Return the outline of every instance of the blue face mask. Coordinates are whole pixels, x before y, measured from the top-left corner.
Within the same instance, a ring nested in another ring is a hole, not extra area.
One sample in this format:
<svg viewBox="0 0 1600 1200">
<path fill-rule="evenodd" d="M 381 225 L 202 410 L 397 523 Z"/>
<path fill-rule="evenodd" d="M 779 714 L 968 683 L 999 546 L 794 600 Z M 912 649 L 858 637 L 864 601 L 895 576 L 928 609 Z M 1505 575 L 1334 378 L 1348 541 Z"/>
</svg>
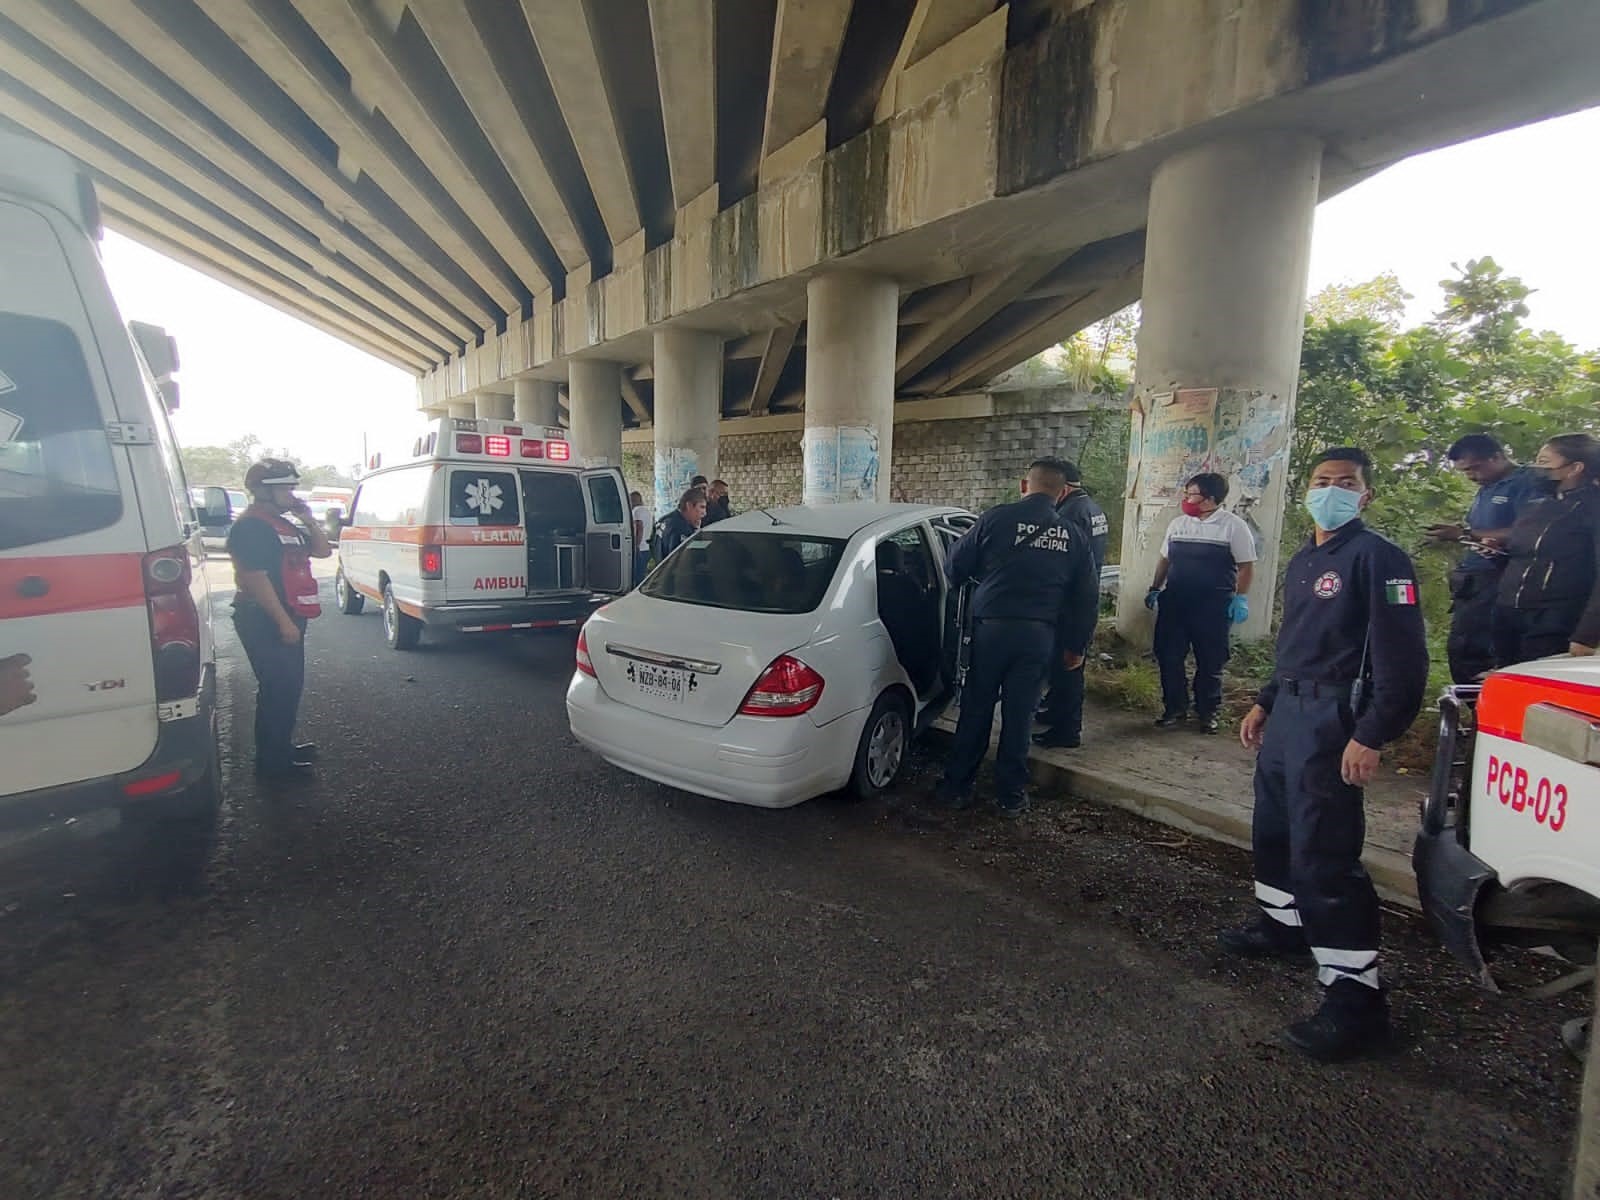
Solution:
<svg viewBox="0 0 1600 1200">
<path fill-rule="evenodd" d="M 1328 486 L 1311 489 L 1305 498 L 1304 507 L 1319 528 L 1329 532 L 1337 530 L 1356 518 L 1360 514 L 1362 493 L 1355 492 L 1337 487 Z"/>
</svg>

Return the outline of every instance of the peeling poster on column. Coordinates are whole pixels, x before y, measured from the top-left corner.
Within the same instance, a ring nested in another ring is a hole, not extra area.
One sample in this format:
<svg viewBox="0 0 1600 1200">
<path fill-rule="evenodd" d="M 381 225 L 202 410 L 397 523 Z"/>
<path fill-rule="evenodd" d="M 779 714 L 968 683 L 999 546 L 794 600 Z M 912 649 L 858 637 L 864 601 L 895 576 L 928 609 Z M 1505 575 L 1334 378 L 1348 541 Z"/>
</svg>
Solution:
<svg viewBox="0 0 1600 1200">
<path fill-rule="evenodd" d="M 869 500 L 876 498 L 880 461 L 880 445 L 877 431 L 870 427 L 811 427 L 803 434 L 804 475 L 804 502 L 809 505 Z"/>
<path fill-rule="evenodd" d="M 1184 480 L 1210 468 L 1213 446 L 1213 429 L 1218 396 L 1218 389 L 1179 389 L 1150 395 L 1145 411 L 1139 459 L 1138 498 L 1142 504 L 1176 504 Z"/>
</svg>

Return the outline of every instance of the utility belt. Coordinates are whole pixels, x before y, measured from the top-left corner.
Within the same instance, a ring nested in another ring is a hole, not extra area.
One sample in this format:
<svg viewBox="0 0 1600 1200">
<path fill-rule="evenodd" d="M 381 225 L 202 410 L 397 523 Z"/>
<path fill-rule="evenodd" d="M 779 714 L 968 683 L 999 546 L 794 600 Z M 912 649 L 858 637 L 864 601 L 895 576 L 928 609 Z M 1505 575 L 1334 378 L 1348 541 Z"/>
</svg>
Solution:
<svg viewBox="0 0 1600 1200">
<path fill-rule="evenodd" d="M 1279 688 L 1281 692 L 1306 698 L 1325 699 L 1349 699 L 1355 688 L 1354 681 L 1335 682 L 1331 681 L 1284 679 L 1279 680 Z"/>
<path fill-rule="evenodd" d="M 303 534 L 295 525 L 279 516 L 262 517 L 277 533 L 281 547 L 281 574 L 283 599 L 288 610 L 292 615 L 303 618 L 315 618 L 321 615 L 319 587 L 312 571 L 310 554 L 305 545 Z"/>
</svg>

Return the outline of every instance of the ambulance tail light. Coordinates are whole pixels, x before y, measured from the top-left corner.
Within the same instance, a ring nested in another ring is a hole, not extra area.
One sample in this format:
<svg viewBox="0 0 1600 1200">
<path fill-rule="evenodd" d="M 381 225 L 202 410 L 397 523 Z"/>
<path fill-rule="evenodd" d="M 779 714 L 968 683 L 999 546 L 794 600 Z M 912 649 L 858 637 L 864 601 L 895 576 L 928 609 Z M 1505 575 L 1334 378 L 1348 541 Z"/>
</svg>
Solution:
<svg viewBox="0 0 1600 1200">
<path fill-rule="evenodd" d="M 544 457 L 545 451 L 545 443 L 539 440 L 523 438 L 520 442 L 520 456 L 525 459 L 539 459 Z"/>
<path fill-rule="evenodd" d="M 442 561 L 442 547 L 438 545 L 422 545 L 419 551 L 419 569 L 420 577 L 424 580 L 438 580 L 443 578 Z"/>
<path fill-rule="evenodd" d="M 164 702 L 194 697 L 199 690 L 201 670 L 201 638 L 200 617 L 191 591 L 192 579 L 188 549 L 183 544 L 148 553 L 143 559 L 142 571 L 152 641 L 157 701 Z"/>
<path fill-rule="evenodd" d="M 455 448 L 457 453 L 468 454 L 478 454 L 483 452 L 483 435 L 476 434 L 456 433 L 455 438 Z"/>
<path fill-rule="evenodd" d="M 571 457 L 571 451 L 570 444 L 564 441 L 547 441 L 545 448 L 546 457 L 553 461 L 569 461 Z"/>
<path fill-rule="evenodd" d="M 597 678 L 587 644 L 586 631 L 580 630 L 576 644 L 575 657 L 575 664 L 577 671 L 592 678 Z"/>
<path fill-rule="evenodd" d="M 810 666 L 788 655 L 782 655 L 771 663 L 754 685 L 739 710 L 742 715 L 781 717 L 801 715 L 811 710 L 819 701 L 825 685 L 823 678 Z"/>
</svg>

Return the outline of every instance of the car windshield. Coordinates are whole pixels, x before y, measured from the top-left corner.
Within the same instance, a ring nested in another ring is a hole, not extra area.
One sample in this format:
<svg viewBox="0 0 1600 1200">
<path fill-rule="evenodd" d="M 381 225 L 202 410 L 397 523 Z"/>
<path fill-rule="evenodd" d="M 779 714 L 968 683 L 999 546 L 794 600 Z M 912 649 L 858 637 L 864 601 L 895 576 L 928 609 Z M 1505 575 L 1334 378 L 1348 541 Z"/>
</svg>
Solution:
<svg viewBox="0 0 1600 1200">
<path fill-rule="evenodd" d="M 726 609 L 777 614 L 796 614 L 814 611 L 826 592 L 844 552 L 846 541 L 793 533 L 713 530 L 699 533 L 668 558 L 640 589 L 644 595 L 657 599 Z"/>
</svg>

